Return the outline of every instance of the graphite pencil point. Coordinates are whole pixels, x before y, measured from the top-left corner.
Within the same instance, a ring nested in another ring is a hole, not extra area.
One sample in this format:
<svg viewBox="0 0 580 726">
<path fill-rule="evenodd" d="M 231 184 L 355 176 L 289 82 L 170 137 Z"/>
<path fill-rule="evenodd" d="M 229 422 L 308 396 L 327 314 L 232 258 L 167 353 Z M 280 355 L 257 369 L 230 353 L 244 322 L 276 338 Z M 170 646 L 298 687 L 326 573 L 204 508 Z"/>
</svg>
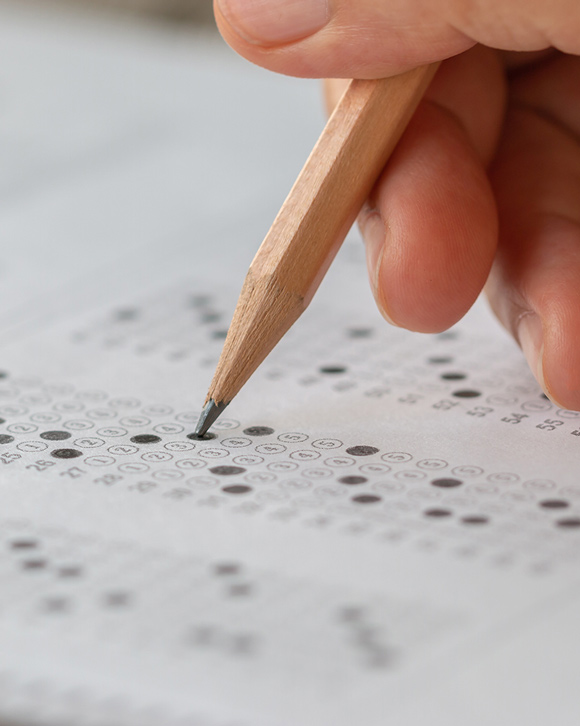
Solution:
<svg viewBox="0 0 580 726">
<path fill-rule="evenodd" d="M 225 403 L 217 403 L 213 400 L 210 400 L 206 405 L 201 414 L 195 431 L 195 435 L 201 438 L 205 435 L 213 424 L 229 404 Z"/>
</svg>

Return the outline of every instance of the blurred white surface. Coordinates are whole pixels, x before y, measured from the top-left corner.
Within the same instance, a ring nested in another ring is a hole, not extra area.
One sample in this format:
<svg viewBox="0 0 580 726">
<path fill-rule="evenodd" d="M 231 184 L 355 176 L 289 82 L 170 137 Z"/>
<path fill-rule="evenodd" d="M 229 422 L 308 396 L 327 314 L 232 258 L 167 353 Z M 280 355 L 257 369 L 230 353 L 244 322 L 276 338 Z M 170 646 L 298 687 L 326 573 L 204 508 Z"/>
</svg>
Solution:
<svg viewBox="0 0 580 726">
<path fill-rule="evenodd" d="M 108 277 L 124 265 L 131 268 L 130 257 L 136 250 L 163 245 L 165 256 L 190 228 L 191 241 L 183 253 L 193 265 L 201 243 L 218 238 L 215 228 L 221 221 L 242 216 L 254 222 L 233 252 L 248 258 L 253 253 L 296 176 L 323 123 L 317 83 L 273 76 L 248 64 L 233 54 L 218 37 L 181 31 L 174 27 L 109 20 L 101 15 L 6 3 L 0 3 L 0 220 L 4 241 L 0 255 L 0 320 L 12 324 L 20 304 L 34 300 L 84 273 L 106 290 Z"/>
</svg>

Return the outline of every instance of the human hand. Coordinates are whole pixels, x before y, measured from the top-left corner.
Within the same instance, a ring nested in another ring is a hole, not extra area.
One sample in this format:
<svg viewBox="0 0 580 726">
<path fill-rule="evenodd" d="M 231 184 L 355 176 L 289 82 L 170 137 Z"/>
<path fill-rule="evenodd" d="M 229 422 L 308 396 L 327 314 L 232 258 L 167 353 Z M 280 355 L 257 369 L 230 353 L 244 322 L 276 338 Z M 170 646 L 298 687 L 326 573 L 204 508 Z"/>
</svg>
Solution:
<svg viewBox="0 0 580 726">
<path fill-rule="evenodd" d="M 333 78 L 382 78 L 440 58 L 445 60 L 359 217 L 374 296 L 383 315 L 396 325 L 422 332 L 438 332 L 453 324 L 469 309 L 484 285 L 494 312 L 520 345 L 531 368 L 547 395 L 562 407 L 580 410 L 580 56 L 580 2 L 574 0 L 363 0 L 213 0 L 218 24 L 227 42 L 248 59 L 270 69 L 292 75 Z M 332 108 L 344 82 L 327 80 L 327 100 Z"/>
</svg>

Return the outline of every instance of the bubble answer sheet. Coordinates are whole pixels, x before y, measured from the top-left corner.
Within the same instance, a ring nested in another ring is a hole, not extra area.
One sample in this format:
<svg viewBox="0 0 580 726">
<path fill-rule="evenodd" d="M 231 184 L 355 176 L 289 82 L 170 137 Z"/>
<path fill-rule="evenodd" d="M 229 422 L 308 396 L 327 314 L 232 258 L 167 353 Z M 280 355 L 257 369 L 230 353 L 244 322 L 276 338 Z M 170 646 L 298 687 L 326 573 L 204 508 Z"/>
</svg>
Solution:
<svg viewBox="0 0 580 726">
<path fill-rule="evenodd" d="M 480 302 L 459 325 L 441 335 L 418 335 L 391 328 L 380 317 L 369 294 L 362 244 L 354 232 L 347 241 L 311 306 L 215 425 L 211 440 L 196 441 L 193 432 L 248 265 L 323 125 L 317 83 L 278 77 L 245 64 L 213 37 L 1 3 L 0 8 L 0 230 L 0 724 L 28 726 L 461 726 L 578 725 L 580 717 L 580 548 L 579 413 L 559 409 L 543 396 L 517 348 Z"/>
</svg>

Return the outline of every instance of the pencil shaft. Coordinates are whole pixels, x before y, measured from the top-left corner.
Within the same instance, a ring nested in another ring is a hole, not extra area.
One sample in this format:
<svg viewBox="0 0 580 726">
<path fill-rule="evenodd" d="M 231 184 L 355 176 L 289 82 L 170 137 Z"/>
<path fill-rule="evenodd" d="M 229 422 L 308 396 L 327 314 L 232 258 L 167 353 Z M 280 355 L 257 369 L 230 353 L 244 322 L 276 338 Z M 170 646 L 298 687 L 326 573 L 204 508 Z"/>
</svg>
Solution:
<svg viewBox="0 0 580 726">
<path fill-rule="evenodd" d="M 220 403 L 229 403 L 272 349 L 306 308 L 403 132 L 436 69 L 435 63 L 389 79 L 351 81 L 250 266 L 207 399 Z"/>
</svg>

